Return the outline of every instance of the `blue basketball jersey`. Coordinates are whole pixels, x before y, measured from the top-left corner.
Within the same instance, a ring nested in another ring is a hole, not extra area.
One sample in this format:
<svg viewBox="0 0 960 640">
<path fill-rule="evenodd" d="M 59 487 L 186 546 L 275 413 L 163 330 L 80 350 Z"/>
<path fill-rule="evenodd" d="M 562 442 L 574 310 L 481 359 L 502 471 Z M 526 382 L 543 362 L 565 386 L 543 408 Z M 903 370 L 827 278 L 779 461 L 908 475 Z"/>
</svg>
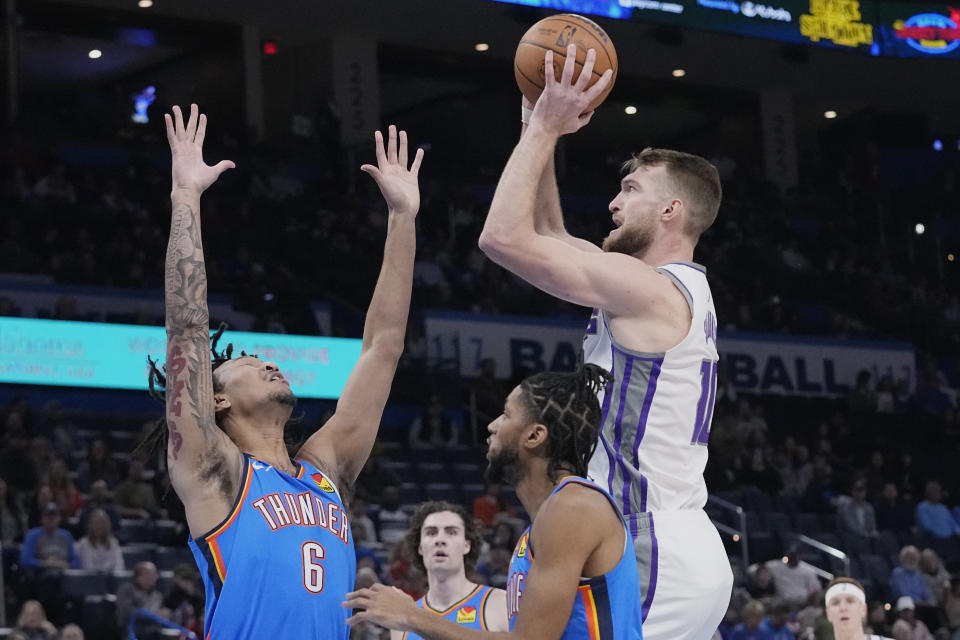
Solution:
<svg viewBox="0 0 960 640">
<path fill-rule="evenodd" d="M 591 578 L 581 578 L 571 615 L 560 640 L 641 640 L 641 598 L 638 572 L 632 546 L 633 539 L 628 528 L 621 515 L 625 533 L 624 550 L 620 561 L 609 573 Z M 530 540 L 531 524 L 520 538 L 515 548 L 510 564 L 506 595 L 508 615 L 511 631 L 513 630 L 525 586 L 524 582 L 534 561 L 533 549 Z M 551 496 L 570 484 L 579 484 L 598 491 L 608 500 L 615 511 L 620 512 L 612 497 L 601 487 L 584 478 L 571 476 L 563 479 L 550 494 Z"/>
<path fill-rule="evenodd" d="M 350 636 L 346 621 L 349 611 L 341 607 L 345 594 L 354 588 L 356 569 L 355 552 L 347 513 L 339 494 L 328 478 L 312 465 L 299 460 L 297 474 L 292 476 L 244 453 L 245 463 L 240 492 L 233 510 L 222 523 L 207 534 L 188 541 L 205 584 L 206 598 L 204 640 L 233 640 L 255 638 L 309 638 L 319 640 L 345 640 Z"/>
<path fill-rule="evenodd" d="M 432 607 L 426 600 L 426 596 L 417 601 L 417 606 L 465 627 L 480 630 L 488 630 L 485 618 L 485 608 L 488 599 L 494 588 L 483 585 L 477 585 L 473 591 L 466 597 L 444 610 L 438 610 Z M 404 632 L 401 640 L 422 640 L 421 636 L 411 632 Z"/>
</svg>

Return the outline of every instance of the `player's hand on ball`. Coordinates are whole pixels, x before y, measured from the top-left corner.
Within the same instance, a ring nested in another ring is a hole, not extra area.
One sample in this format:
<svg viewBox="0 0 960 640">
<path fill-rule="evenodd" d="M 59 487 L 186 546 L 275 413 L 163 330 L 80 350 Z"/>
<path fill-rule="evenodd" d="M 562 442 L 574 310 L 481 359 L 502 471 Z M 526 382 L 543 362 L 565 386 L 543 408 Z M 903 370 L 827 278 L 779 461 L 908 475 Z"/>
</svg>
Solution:
<svg viewBox="0 0 960 640">
<path fill-rule="evenodd" d="M 424 153 L 423 149 L 418 148 L 408 170 L 408 143 L 406 131 L 398 131 L 394 124 L 388 127 L 388 139 L 386 149 L 381 131 L 375 132 L 377 166 L 365 164 L 360 167 L 375 180 L 391 212 L 415 215 L 419 211 L 420 197 L 418 183 L 418 174 Z"/>
<path fill-rule="evenodd" d="M 545 74 L 545 86 L 543 92 L 537 101 L 531 119 L 531 126 L 535 123 L 558 136 L 575 132 L 587 124 L 595 111 L 588 109 L 592 102 L 606 89 L 612 78 L 613 72 L 609 69 L 591 86 L 587 88 L 596 59 L 596 49 L 589 49 L 581 72 L 574 83 L 573 78 L 575 65 L 576 45 L 570 44 L 568 50 L 560 80 L 558 82 L 552 73 Z M 548 50 L 545 55 L 545 69 L 553 69 L 553 51 Z"/>
<path fill-rule="evenodd" d="M 172 155 L 172 179 L 173 191 L 182 190 L 189 190 L 201 193 L 217 180 L 220 174 L 227 169 L 236 167 L 232 161 L 224 160 L 213 166 L 207 165 L 203 159 L 202 150 L 207 120 L 205 114 L 200 114 L 196 104 L 191 104 L 189 121 L 184 125 L 182 113 L 178 106 L 172 106 L 173 115 L 164 114 L 167 136 Z"/>
<path fill-rule="evenodd" d="M 347 593 L 343 607 L 358 610 L 347 620 L 347 624 L 352 625 L 365 621 L 369 621 L 387 628 L 402 631 L 410 631 L 407 621 L 411 612 L 416 612 L 416 604 L 410 596 L 395 587 L 391 587 L 378 583 L 370 587 Z"/>
</svg>

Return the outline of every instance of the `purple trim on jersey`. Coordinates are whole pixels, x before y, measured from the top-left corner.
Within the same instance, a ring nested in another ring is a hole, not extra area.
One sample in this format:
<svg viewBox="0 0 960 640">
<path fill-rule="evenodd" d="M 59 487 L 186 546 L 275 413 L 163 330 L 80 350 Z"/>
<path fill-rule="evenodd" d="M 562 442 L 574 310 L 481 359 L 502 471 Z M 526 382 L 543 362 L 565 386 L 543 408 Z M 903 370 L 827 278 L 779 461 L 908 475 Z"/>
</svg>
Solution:
<svg viewBox="0 0 960 640">
<path fill-rule="evenodd" d="M 640 490 L 641 494 L 640 503 L 640 513 L 648 511 L 646 507 L 647 500 L 648 486 L 648 482 L 645 476 L 641 474 L 640 479 Z"/>
<path fill-rule="evenodd" d="M 607 455 L 609 463 L 607 467 L 611 470 L 608 479 L 607 487 L 610 488 L 612 485 L 612 470 L 614 467 L 614 457 L 606 440 L 603 433 L 603 425 L 605 425 L 610 405 L 612 395 L 611 393 L 613 384 L 612 380 L 608 384 L 605 390 L 604 400 L 602 410 L 601 426 L 599 438 Z M 611 366 L 615 367 L 614 350 L 611 336 Z"/>
<path fill-rule="evenodd" d="M 634 444 L 633 461 L 634 468 L 639 468 L 638 454 L 640 445 L 645 433 L 646 425 L 662 366 L 663 358 L 653 360 L 649 380 L 637 427 Z M 625 472 L 624 486 L 622 494 L 624 513 L 632 512 L 630 497 L 632 485 L 632 477 Z M 641 500 L 640 512 L 646 511 L 647 479 L 641 474 L 640 484 Z"/>
<path fill-rule="evenodd" d="M 631 535 L 631 537 L 635 539 L 638 534 L 638 514 L 634 513 L 630 513 L 626 518 Z"/>
<path fill-rule="evenodd" d="M 629 475 L 626 470 L 626 466 L 623 460 L 621 452 L 622 430 L 622 418 L 626 402 L 626 396 L 629 389 L 629 383 L 632 371 L 634 357 L 628 355 L 625 362 L 624 369 L 624 375 L 621 385 L 618 409 L 614 427 L 614 440 L 613 447 L 617 463 L 623 468 L 623 474 L 625 479 L 624 486 L 628 488 L 627 479 Z M 608 487 L 613 487 L 614 465 L 611 464 L 608 476 Z M 629 508 L 624 510 L 629 513 Z"/>
<path fill-rule="evenodd" d="M 658 544 L 655 532 L 654 522 L 652 513 L 648 514 L 650 526 L 650 533 L 652 542 L 651 553 L 651 567 L 649 583 L 646 591 L 646 595 L 642 604 L 642 621 L 646 621 L 655 593 L 658 573 Z"/>
<path fill-rule="evenodd" d="M 702 265 L 696 263 L 679 261 L 680 262 L 672 262 L 666 263 L 660 266 L 664 266 L 669 264 L 673 264 L 685 266 L 689 267 L 704 274 L 706 273 L 706 267 Z"/>
</svg>

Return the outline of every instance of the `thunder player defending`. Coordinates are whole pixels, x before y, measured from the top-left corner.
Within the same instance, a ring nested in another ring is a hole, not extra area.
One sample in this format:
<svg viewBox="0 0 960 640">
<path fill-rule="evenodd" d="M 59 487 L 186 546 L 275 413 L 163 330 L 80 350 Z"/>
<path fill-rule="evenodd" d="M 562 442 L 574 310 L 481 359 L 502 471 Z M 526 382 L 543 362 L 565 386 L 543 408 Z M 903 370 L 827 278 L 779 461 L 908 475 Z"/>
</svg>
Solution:
<svg viewBox="0 0 960 640">
<path fill-rule="evenodd" d="M 167 460 L 172 485 L 185 506 L 191 546 L 207 588 L 204 638 L 230 640 L 242 638 L 311 638 L 329 640 L 349 638 L 340 601 L 355 582 L 355 556 L 342 492 L 354 482 L 372 447 L 403 344 L 411 291 L 415 244 L 414 222 L 419 206 L 417 175 L 423 152 L 419 150 L 408 171 L 406 134 L 391 126 L 386 151 L 380 131 L 376 133 L 378 166 L 361 167 L 377 181 L 390 212 L 382 267 L 365 322 L 361 354 L 338 401 L 335 415 L 303 445 L 291 461 L 282 436 L 296 400 L 276 364 L 248 356 L 220 361 L 213 372 L 210 355 L 206 276 L 201 240 L 199 207 L 201 194 L 233 163 L 226 160 L 212 167 L 205 164 L 201 154 L 207 120 L 193 104 L 186 126 L 178 106 L 165 119 L 173 159 L 172 220 L 165 270 L 167 348 L 166 383 Z"/>
<path fill-rule="evenodd" d="M 553 164 L 554 149 L 560 136 L 579 130 L 593 115 L 585 109 L 610 81 L 607 75 L 587 90 L 596 53 L 590 50 L 577 82 L 572 82 L 575 46 L 569 47 L 560 82 L 548 73 L 545 88 L 532 111 L 525 110 L 526 128 L 501 176 L 479 244 L 492 260 L 545 291 L 570 302 L 596 308 L 584 341 L 584 359 L 611 371 L 615 381 L 600 394 L 603 417 L 600 446 L 590 462 L 590 477 L 608 489 L 630 524 L 643 588 L 644 636 L 649 640 L 698 640 L 712 636 L 727 609 L 733 579 L 720 537 L 702 508 L 708 497 L 703 479 L 714 401 L 717 365 L 715 309 L 703 267 L 691 261 L 698 238 L 715 220 L 722 194 L 716 169 L 702 158 L 670 150 L 645 150 L 626 164 L 620 191 L 609 205 L 615 227 L 600 248 L 568 234 L 564 228 Z M 546 69 L 553 68 L 553 52 L 546 52 Z"/>
<path fill-rule="evenodd" d="M 416 550 L 413 563 L 421 570 L 426 572 L 428 583 L 428 593 L 415 604 L 420 608 L 472 629 L 499 631 L 509 630 L 504 590 L 471 582 L 465 573 L 475 569 L 482 541 L 478 527 L 463 507 L 448 502 L 432 501 L 421 504 L 413 515 L 406 539 L 410 549 Z M 391 631 L 391 640 L 421 640 L 417 634 L 410 632 Z"/>
<path fill-rule="evenodd" d="M 598 366 L 589 364 L 574 373 L 540 373 L 524 380 L 508 395 L 502 415 L 489 425 L 488 480 L 514 484 L 518 496 L 533 522 L 517 543 L 510 565 L 506 598 L 510 632 L 496 633 L 470 629 L 416 607 L 411 598 L 397 589 L 378 585 L 349 594 L 345 605 L 359 610 L 348 623 L 366 620 L 433 640 L 484 640 L 488 638 L 518 638 L 532 640 L 641 640 L 640 586 L 631 546 L 631 534 L 613 498 L 601 487 L 583 477 L 598 440 L 600 406 L 595 395 L 611 377 Z"/>
</svg>

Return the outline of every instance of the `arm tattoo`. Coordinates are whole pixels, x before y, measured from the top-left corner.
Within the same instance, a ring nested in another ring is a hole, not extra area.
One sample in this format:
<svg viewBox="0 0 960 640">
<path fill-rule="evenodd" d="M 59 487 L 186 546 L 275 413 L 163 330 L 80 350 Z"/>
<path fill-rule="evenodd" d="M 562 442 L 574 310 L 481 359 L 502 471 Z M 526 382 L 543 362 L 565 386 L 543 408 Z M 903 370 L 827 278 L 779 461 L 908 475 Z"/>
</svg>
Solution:
<svg viewBox="0 0 960 640">
<path fill-rule="evenodd" d="M 167 328 L 191 326 L 209 326 L 209 317 L 206 299 L 207 295 L 207 282 L 198 214 L 189 204 L 179 203 L 174 205 L 165 268 L 165 288 L 167 311 Z"/>
</svg>

